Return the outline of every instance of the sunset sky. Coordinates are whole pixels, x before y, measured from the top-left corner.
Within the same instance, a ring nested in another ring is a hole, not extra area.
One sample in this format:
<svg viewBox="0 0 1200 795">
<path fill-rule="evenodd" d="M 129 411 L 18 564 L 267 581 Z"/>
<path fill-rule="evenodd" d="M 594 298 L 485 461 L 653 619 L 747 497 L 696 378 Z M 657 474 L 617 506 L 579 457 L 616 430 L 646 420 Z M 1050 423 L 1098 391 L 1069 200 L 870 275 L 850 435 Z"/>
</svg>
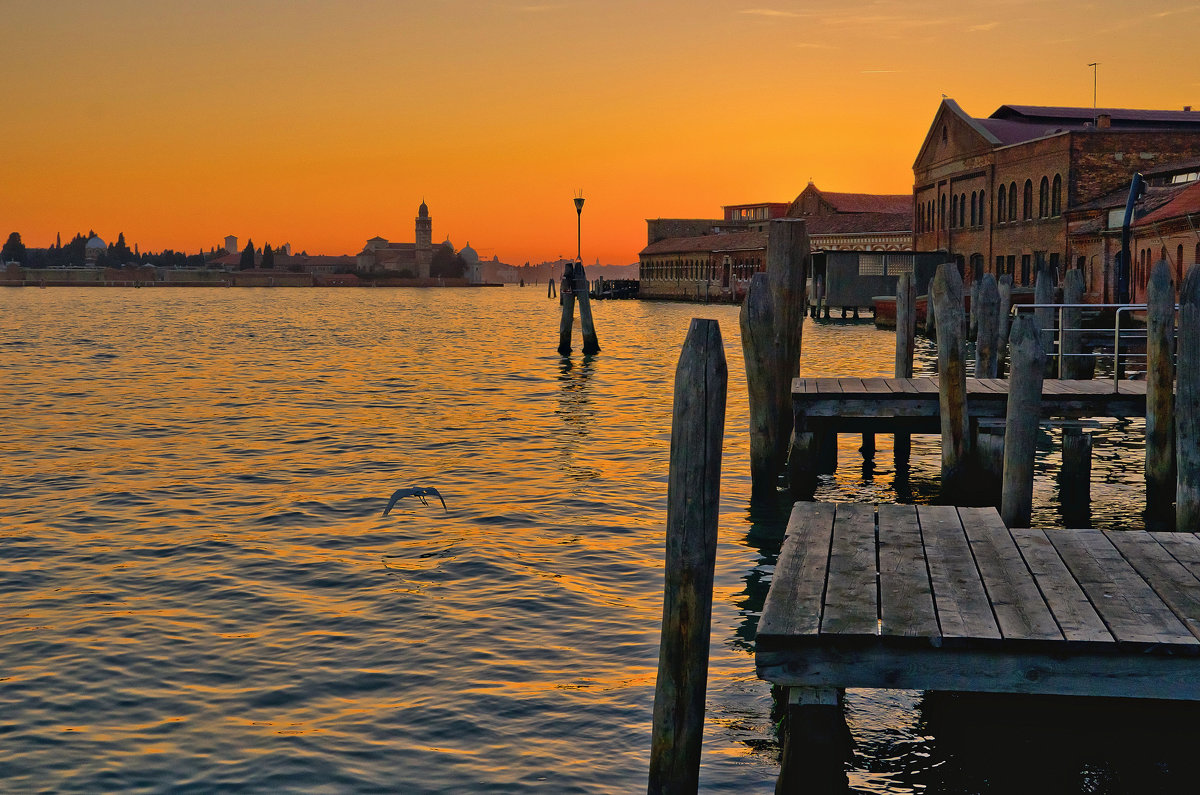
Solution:
<svg viewBox="0 0 1200 795">
<path fill-rule="evenodd" d="M 792 200 L 812 178 L 824 190 L 905 193 L 912 188 L 912 162 L 943 93 L 979 117 L 1005 103 L 1092 106 L 1093 61 L 1099 61 L 1099 106 L 1177 109 L 1200 106 L 1200 2 L 1048 2 L 1042 0 L 692 1 L 316 0 L 0 0 L 3 11 L 0 232 L 18 231 L 31 248 L 92 228 L 108 241 L 121 232 L 144 249 L 208 249 L 228 234 L 315 253 L 356 253 L 372 235 L 411 242 L 416 208 L 424 197 L 432 212 L 434 236 L 514 264 L 575 254 L 574 192 L 584 191 L 583 259 L 623 265 L 636 261 L 648 217 L 716 217 L 722 204 Z"/>
</svg>

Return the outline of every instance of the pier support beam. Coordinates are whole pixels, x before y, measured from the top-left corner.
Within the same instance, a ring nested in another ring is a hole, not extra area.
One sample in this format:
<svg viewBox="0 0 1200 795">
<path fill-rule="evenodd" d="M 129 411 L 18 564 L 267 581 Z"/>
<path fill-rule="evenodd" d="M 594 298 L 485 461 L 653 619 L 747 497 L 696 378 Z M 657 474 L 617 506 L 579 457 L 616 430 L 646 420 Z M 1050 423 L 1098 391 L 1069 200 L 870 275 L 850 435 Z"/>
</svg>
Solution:
<svg viewBox="0 0 1200 795">
<path fill-rule="evenodd" d="M 1063 308 L 1063 329 L 1060 336 L 1062 347 L 1060 354 L 1060 377 L 1066 379 L 1090 379 L 1094 370 L 1094 360 L 1084 356 L 1082 329 L 1082 310 L 1078 308 Z M 1072 267 L 1064 276 L 1063 297 L 1063 304 L 1067 305 L 1083 303 L 1085 285 L 1083 271 Z"/>
<path fill-rule="evenodd" d="M 1010 390 L 1007 402 L 1001 516 L 1007 527 L 1029 527 L 1032 508 L 1034 464 L 1038 426 L 1040 421 L 1044 358 L 1040 335 L 1035 319 L 1024 314 L 1014 319 L 1010 336 L 1011 366 Z"/>
<path fill-rule="evenodd" d="M 844 763 L 852 757 L 852 743 L 837 690 L 829 688 L 788 688 L 787 723 L 781 757 L 781 771 L 775 790 L 778 795 L 806 793 L 831 793 L 848 791 L 848 781 Z"/>
<path fill-rule="evenodd" d="M 1084 431 L 1081 425 L 1069 423 L 1062 427 L 1062 464 L 1059 480 L 1059 494 L 1063 517 L 1067 527 L 1077 527 L 1084 528 L 1090 526 L 1090 485 L 1092 442 L 1092 436 Z"/>
<path fill-rule="evenodd" d="M 936 306 L 939 377 L 939 409 L 941 429 L 941 472 L 943 493 L 953 495 L 965 492 L 967 484 L 967 468 L 970 444 L 966 392 L 965 349 L 965 324 L 963 314 L 963 285 L 955 263 L 946 263 L 939 266 L 930 289 L 930 306 Z"/>
<path fill-rule="evenodd" d="M 997 377 L 1003 377 L 1006 370 L 1005 362 L 1008 346 L 1011 316 L 1011 306 L 1012 278 L 1011 274 L 1002 274 L 998 281 L 999 306 L 998 311 L 998 352 Z"/>
<path fill-rule="evenodd" d="M 1176 530 L 1192 532 L 1200 531 L 1200 265 L 1193 265 L 1185 278 L 1180 293 L 1178 360 L 1176 403 L 1176 449 L 1177 471 L 1176 498 Z"/>
<path fill-rule="evenodd" d="M 1147 521 L 1155 529 L 1165 529 L 1163 525 L 1170 525 L 1175 501 L 1176 474 L 1175 470 L 1174 381 L 1175 291 L 1171 281 L 1170 268 L 1166 260 L 1161 260 L 1152 267 L 1147 287 L 1147 377 L 1145 460 L 1145 475 L 1147 487 Z"/>
<path fill-rule="evenodd" d="M 898 378 L 912 378 L 913 362 L 915 347 L 916 301 L 915 285 L 911 273 L 903 273 L 898 277 L 896 297 L 896 341 L 894 375 Z M 894 436 L 894 462 L 897 470 L 908 465 L 911 452 L 911 434 L 897 432 Z"/>
</svg>

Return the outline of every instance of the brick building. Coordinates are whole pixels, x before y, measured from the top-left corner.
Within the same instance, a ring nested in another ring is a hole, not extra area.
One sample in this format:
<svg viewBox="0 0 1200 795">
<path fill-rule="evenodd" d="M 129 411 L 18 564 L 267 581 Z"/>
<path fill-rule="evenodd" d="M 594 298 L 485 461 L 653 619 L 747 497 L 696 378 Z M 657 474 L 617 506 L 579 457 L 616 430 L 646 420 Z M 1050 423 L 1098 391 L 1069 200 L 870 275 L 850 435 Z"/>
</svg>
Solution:
<svg viewBox="0 0 1200 795">
<path fill-rule="evenodd" d="M 648 244 L 639 254 L 640 297 L 692 300 L 741 300 L 754 273 L 766 268 L 767 225 L 772 218 L 805 218 L 812 252 L 813 277 L 824 275 L 826 252 L 911 252 L 913 223 L 910 196 L 821 192 L 812 182 L 791 203 L 763 203 L 724 206 L 722 219 L 648 219 Z M 886 257 L 870 256 L 868 268 L 873 275 L 886 275 Z M 912 265 L 909 257 L 896 256 L 893 270 Z"/>
<path fill-rule="evenodd" d="M 1186 158 L 1200 157 L 1200 112 L 1103 109 L 1003 105 L 988 118 L 970 117 L 951 99 L 943 99 L 913 165 L 914 248 L 941 251 L 956 260 L 966 279 L 977 279 L 985 272 L 1012 274 L 1016 285 L 1031 285 L 1038 268 L 1047 266 L 1057 273 L 1089 254 L 1073 250 L 1068 224 L 1081 221 L 1095 202 L 1128 187 L 1132 174 Z"/>
</svg>

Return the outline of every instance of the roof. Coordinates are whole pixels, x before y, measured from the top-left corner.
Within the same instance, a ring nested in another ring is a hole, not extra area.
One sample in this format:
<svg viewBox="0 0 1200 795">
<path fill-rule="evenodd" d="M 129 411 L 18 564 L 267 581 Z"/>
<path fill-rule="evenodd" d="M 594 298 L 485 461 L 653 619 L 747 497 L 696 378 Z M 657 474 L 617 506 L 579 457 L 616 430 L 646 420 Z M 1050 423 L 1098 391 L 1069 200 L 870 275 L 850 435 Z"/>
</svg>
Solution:
<svg viewBox="0 0 1200 795">
<path fill-rule="evenodd" d="M 644 255 L 672 253 L 709 253 L 717 251 L 728 251 L 765 249 L 767 242 L 767 232 L 749 231 L 706 235 L 694 237 L 669 238 L 649 244 L 639 254 Z"/>
<path fill-rule="evenodd" d="M 1172 200 L 1149 213 L 1138 220 L 1134 226 L 1141 227 L 1193 214 L 1200 214 L 1200 180 L 1190 184 L 1175 194 Z"/>
<path fill-rule="evenodd" d="M 997 109 L 989 118 L 1036 124 L 1055 124 L 1076 125 L 1089 124 L 1100 115 L 1108 115 L 1115 126 L 1162 126 L 1195 125 L 1200 127 L 1200 112 L 1188 110 L 1156 110 L 1113 108 L 1086 108 L 1055 106 L 1006 105 Z"/>
<path fill-rule="evenodd" d="M 808 236 L 849 235 L 896 233 L 909 234 L 913 231 L 912 214 L 911 210 L 901 213 L 880 213 L 866 212 L 804 217 Z M 767 231 L 743 231 L 689 237 L 669 238 L 651 243 L 641 251 L 642 255 L 685 253 L 710 253 L 714 252 L 765 249 L 767 242 Z"/>
<path fill-rule="evenodd" d="M 849 234 L 861 234 L 891 232 L 913 232 L 913 227 L 911 206 L 901 213 L 891 212 L 866 212 L 819 216 L 808 216 L 804 217 L 809 235 Z"/>
<path fill-rule="evenodd" d="M 89 239 L 85 245 L 85 248 L 107 248 L 107 244 L 97 235 Z"/>
<path fill-rule="evenodd" d="M 911 215 L 913 199 L 912 194 L 877 194 L 855 193 L 840 193 L 821 191 L 820 195 L 840 213 L 900 213 Z"/>
</svg>

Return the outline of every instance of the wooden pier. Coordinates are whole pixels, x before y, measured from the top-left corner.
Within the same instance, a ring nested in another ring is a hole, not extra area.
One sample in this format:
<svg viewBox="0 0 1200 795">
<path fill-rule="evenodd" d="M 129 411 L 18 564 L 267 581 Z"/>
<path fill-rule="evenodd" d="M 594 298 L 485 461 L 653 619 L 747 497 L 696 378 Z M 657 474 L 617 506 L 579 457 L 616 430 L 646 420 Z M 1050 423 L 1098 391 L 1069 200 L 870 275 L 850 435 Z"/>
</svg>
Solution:
<svg viewBox="0 0 1200 795">
<path fill-rule="evenodd" d="M 994 509 L 938 506 L 836 504 L 800 502 L 795 505 L 758 628 L 755 663 L 759 677 L 791 690 L 792 721 L 803 725 L 805 705 L 825 710 L 825 725 L 842 688 L 894 688 L 949 691 L 1200 700 L 1200 537 L 1193 533 L 1128 531 L 1007 529 Z M 796 740 L 791 735 L 785 745 L 783 782 L 799 773 L 788 769 L 810 754 L 788 746 Z"/>
<path fill-rule="evenodd" d="M 811 432 L 939 432 L 939 382 L 937 376 L 905 378 L 796 378 L 792 386 L 795 427 Z M 1068 418 L 1145 416 L 1146 381 L 1078 380 L 1045 379 L 1042 391 L 1042 416 Z M 1005 418 L 1009 380 L 966 378 L 967 410 L 971 420 Z"/>
</svg>

